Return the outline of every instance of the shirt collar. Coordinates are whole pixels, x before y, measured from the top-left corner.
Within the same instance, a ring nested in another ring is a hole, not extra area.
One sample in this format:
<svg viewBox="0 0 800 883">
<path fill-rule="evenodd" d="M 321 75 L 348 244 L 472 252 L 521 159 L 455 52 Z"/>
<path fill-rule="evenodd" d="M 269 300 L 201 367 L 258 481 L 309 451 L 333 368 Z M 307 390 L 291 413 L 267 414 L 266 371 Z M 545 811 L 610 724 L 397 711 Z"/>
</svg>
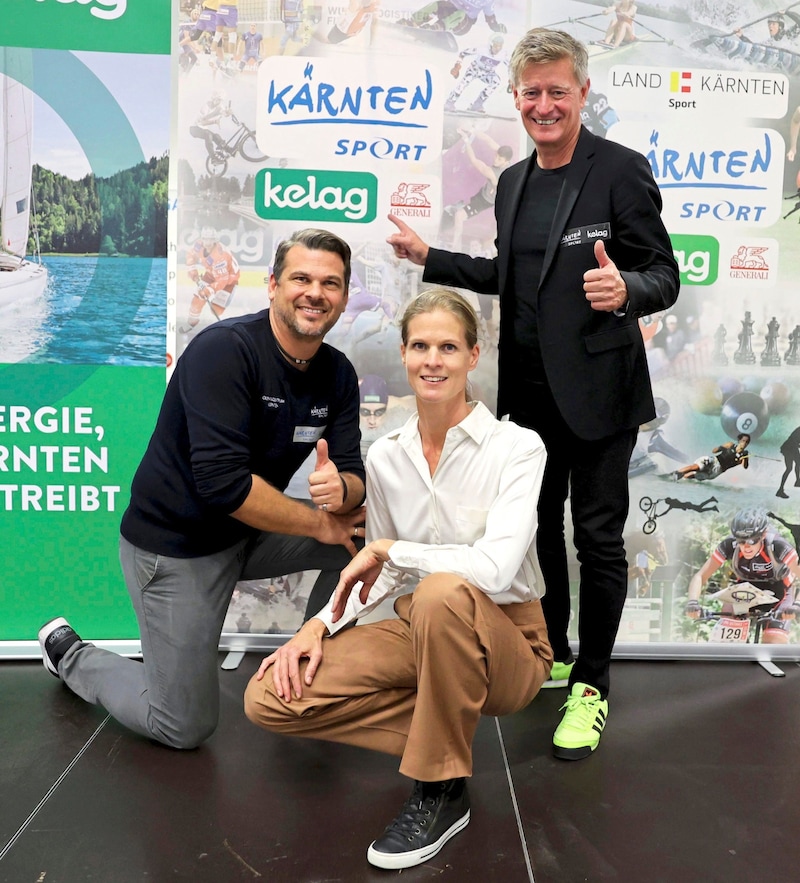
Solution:
<svg viewBox="0 0 800 883">
<path fill-rule="evenodd" d="M 480 445 L 495 423 L 495 418 L 484 404 L 479 401 L 473 401 L 470 413 L 458 424 L 448 430 L 447 436 L 457 438 L 466 436 L 472 439 L 476 444 Z M 389 433 L 396 438 L 404 448 L 419 445 L 418 415 L 414 414 L 407 422 L 394 433 Z"/>
</svg>

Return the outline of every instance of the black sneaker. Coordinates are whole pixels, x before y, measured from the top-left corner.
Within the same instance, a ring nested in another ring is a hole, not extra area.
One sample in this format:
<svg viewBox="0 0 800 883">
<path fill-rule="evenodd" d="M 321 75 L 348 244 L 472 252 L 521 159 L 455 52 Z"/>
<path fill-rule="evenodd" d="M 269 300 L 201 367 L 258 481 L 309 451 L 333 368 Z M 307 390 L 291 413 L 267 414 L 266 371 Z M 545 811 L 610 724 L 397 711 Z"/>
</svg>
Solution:
<svg viewBox="0 0 800 883">
<path fill-rule="evenodd" d="M 436 855 L 449 840 L 469 823 L 470 817 L 469 797 L 464 777 L 438 782 L 424 782 L 416 781 L 411 795 L 402 808 L 399 814 L 379 838 L 370 845 L 367 852 L 368 861 L 374 866 L 385 869 L 402 869 L 421 864 Z"/>
<path fill-rule="evenodd" d="M 63 617 L 59 617 L 48 622 L 39 630 L 38 639 L 42 650 L 44 667 L 55 676 L 59 678 L 58 665 L 68 649 L 74 644 L 82 640 Z"/>
</svg>

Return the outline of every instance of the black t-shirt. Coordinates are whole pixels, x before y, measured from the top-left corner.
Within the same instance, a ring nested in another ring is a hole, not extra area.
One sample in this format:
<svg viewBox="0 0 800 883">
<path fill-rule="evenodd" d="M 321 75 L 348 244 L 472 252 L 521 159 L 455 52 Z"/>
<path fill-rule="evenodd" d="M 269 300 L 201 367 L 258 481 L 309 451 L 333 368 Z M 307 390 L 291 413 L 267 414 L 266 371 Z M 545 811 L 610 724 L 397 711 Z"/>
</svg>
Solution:
<svg viewBox="0 0 800 883">
<path fill-rule="evenodd" d="M 542 359 L 538 332 L 537 295 L 547 244 L 566 173 L 567 165 L 556 169 L 542 169 L 535 164 L 528 176 L 513 230 L 511 243 L 512 257 L 511 270 L 513 281 L 515 315 L 514 316 L 516 365 L 515 372 L 518 381 L 546 381 Z"/>
<path fill-rule="evenodd" d="M 345 355 L 324 343 L 305 372 L 293 367 L 279 354 L 269 322 L 268 309 L 256 314 L 224 320 L 204 330 L 192 341 L 175 365 L 149 445 L 133 479 L 130 505 L 122 517 L 121 532 L 128 541 L 151 552 L 177 557 L 198 557 L 228 548 L 254 531 L 230 515 L 246 500 L 255 473 L 282 492 L 321 437 L 328 441 L 330 458 L 341 472 L 351 472 L 365 479 L 359 444 L 357 376 Z"/>
</svg>

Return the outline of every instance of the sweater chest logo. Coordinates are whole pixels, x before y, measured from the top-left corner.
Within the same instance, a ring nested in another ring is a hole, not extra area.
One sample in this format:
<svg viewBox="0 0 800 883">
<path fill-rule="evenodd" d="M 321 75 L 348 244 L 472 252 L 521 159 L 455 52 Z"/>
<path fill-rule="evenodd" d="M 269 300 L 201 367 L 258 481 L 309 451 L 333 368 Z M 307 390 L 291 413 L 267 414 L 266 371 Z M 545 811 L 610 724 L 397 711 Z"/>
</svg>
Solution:
<svg viewBox="0 0 800 883">
<path fill-rule="evenodd" d="M 296 426 L 293 435 L 293 443 L 315 443 L 323 436 L 326 426 Z"/>
</svg>

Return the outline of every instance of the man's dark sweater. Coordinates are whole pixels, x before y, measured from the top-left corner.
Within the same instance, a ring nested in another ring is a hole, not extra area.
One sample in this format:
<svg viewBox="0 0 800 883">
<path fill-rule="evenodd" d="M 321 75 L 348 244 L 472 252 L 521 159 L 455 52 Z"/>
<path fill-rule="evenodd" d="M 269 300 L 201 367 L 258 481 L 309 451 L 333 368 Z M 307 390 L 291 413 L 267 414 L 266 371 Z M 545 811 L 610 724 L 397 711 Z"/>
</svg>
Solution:
<svg viewBox="0 0 800 883">
<path fill-rule="evenodd" d="M 260 313 L 221 321 L 201 332 L 180 357 L 171 378 L 151 440 L 132 482 L 131 502 L 122 519 L 121 534 L 136 547 L 173 557 L 198 557 L 220 551 L 253 533 L 253 529 L 229 515 L 243 504 L 251 488 L 254 473 L 282 492 L 321 437 L 328 441 L 330 458 L 340 470 L 365 478 L 359 447 L 357 376 L 346 356 L 324 343 L 305 372 L 289 364 L 279 352 L 269 322 L 269 310 Z"/>
</svg>

